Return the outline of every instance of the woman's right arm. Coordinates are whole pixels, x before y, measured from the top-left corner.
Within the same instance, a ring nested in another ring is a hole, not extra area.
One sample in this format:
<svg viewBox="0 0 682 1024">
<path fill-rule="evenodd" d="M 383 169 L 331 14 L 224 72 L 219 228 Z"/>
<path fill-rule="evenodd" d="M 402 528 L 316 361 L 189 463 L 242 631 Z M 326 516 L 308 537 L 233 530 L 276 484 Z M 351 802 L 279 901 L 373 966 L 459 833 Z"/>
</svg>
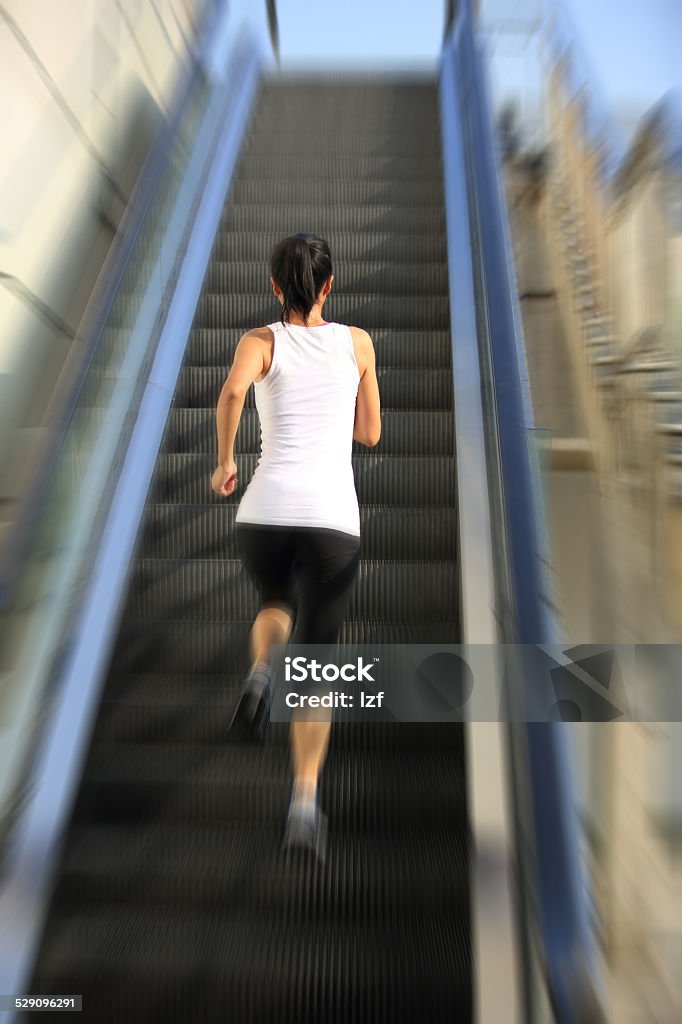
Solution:
<svg viewBox="0 0 682 1024">
<path fill-rule="evenodd" d="M 381 418 L 380 397 L 376 372 L 375 352 L 371 338 L 367 332 L 354 326 L 351 330 L 353 335 L 360 378 L 356 401 L 356 406 L 353 436 L 353 440 L 372 447 L 379 442 L 381 434 Z"/>
</svg>

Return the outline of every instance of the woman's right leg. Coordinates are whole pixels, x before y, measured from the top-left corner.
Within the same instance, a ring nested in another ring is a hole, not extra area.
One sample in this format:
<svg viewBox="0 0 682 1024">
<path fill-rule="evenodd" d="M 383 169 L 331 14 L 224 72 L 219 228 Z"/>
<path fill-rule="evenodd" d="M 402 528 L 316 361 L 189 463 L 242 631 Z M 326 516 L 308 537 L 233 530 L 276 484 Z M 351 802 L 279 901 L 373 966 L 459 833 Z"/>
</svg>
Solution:
<svg viewBox="0 0 682 1024">
<path fill-rule="evenodd" d="M 299 599 L 299 620 L 297 642 L 308 644 L 336 644 L 351 597 L 360 561 L 360 537 L 334 530 L 319 528 L 306 528 L 297 532 L 295 561 Z"/>
</svg>

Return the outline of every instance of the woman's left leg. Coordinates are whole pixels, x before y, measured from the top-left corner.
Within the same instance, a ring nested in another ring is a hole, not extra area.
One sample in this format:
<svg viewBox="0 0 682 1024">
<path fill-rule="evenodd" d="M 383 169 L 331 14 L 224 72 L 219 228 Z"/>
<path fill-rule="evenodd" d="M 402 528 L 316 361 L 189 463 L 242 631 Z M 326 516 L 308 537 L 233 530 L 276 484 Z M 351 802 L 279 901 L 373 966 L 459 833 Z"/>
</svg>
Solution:
<svg viewBox="0 0 682 1024">
<path fill-rule="evenodd" d="M 261 600 L 261 607 L 253 623 L 249 640 L 251 664 L 232 723 L 256 739 L 263 740 L 269 716 L 271 691 L 270 649 L 273 644 L 287 643 L 296 617 L 296 598 L 293 559 L 294 550 L 290 529 L 265 525 L 237 523 L 235 530 L 237 545 L 243 564 L 257 589 Z"/>
<path fill-rule="evenodd" d="M 264 603 L 256 617 L 252 626 L 249 640 L 252 672 L 259 664 L 268 664 L 271 646 L 275 644 L 286 644 L 291 633 L 295 614 L 294 609 L 283 603 Z"/>
<path fill-rule="evenodd" d="M 235 535 L 237 546 L 242 562 L 259 593 L 261 607 L 252 626 L 249 642 L 252 664 L 267 662 L 272 644 L 287 642 L 296 616 L 296 598 L 294 568 L 294 548 L 290 529 L 286 528 L 238 522 L 235 526 Z"/>
</svg>

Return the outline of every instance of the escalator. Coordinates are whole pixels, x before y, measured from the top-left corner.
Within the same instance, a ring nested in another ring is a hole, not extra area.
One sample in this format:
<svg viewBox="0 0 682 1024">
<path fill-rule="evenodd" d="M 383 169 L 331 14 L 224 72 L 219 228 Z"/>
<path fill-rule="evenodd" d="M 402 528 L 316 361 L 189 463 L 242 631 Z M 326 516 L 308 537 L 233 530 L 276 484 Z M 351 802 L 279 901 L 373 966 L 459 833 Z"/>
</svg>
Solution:
<svg viewBox="0 0 682 1024">
<path fill-rule="evenodd" d="M 277 319 L 280 309 L 270 290 L 268 260 L 273 243 L 285 234 L 311 230 L 329 241 L 336 277 L 323 316 L 366 328 L 374 340 L 383 410 L 382 441 L 371 450 L 354 443 L 353 464 L 361 511 L 361 566 L 340 643 L 458 643 L 462 636 L 451 354 L 451 322 L 437 85 L 429 78 L 381 75 L 341 79 L 328 76 L 264 79 L 221 217 L 148 497 L 100 708 L 68 828 L 29 992 L 83 993 L 83 1019 L 101 1022 L 233 1021 L 237 1022 L 464 1021 L 473 1019 L 469 824 L 463 724 L 397 723 L 338 725 L 333 732 L 320 795 L 331 826 L 325 866 L 285 861 L 280 848 L 290 786 L 286 724 L 272 722 L 264 749 L 235 745 L 227 729 L 248 661 L 248 632 L 258 607 L 256 591 L 237 560 L 234 539 L 235 508 L 256 463 L 260 432 L 251 388 L 236 441 L 241 486 L 231 499 L 220 498 L 209 488 L 216 453 L 215 404 L 241 333 Z"/>
</svg>

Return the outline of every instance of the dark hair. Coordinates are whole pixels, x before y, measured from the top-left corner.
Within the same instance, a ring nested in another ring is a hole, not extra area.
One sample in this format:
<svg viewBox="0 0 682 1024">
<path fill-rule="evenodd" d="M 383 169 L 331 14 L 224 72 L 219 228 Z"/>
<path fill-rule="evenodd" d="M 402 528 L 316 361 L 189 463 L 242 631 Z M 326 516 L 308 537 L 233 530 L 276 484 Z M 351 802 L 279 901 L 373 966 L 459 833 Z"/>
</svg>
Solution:
<svg viewBox="0 0 682 1024">
<path fill-rule="evenodd" d="M 305 232 L 301 232 L 278 241 L 273 250 L 271 258 L 271 275 L 283 293 L 281 319 L 283 323 L 289 320 L 291 312 L 295 310 L 301 314 L 307 327 L 307 318 L 322 286 L 332 273 L 332 267 L 330 250 L 326 241 L 317 235 Z"/>
</svg>

